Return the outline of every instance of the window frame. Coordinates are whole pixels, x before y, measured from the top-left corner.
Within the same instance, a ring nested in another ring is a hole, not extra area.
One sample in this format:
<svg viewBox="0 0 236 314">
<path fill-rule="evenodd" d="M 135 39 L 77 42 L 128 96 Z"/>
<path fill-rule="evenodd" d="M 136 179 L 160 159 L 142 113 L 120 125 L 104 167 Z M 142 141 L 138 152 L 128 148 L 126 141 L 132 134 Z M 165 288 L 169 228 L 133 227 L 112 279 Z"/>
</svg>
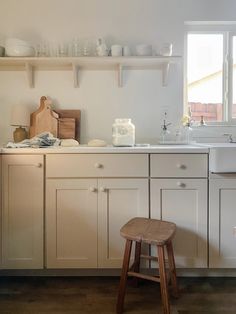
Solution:
<svg viewBox="0 0 236 314">
<path fill-rule="evenodd" d="M 215 23 L 207 22 L 202 23 L 198 22 L 185 22 L 184 49 L 184 113 L 187 114 L 188 106 L 188 97 L 187 74 L 187 63 L 188 61 L 187 56 L 188 34 L 223 34 L 223 47 L 222 88 L 223 119 L 222 121 L 207 121 L 208 126 L 236 126 L 236 118 L 232 118 L 233 92 L 233 37 L 236 36 L 236 22 L 220 22 L 216 24 Z"/>
</svg>

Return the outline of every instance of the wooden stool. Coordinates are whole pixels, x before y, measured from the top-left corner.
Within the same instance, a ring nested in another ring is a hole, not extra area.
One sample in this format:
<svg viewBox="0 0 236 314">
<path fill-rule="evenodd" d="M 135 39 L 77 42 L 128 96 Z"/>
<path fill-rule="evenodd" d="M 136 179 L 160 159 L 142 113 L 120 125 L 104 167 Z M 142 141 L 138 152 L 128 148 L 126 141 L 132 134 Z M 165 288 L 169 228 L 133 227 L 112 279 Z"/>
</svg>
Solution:
<svg viewBox="0 0 236 314">
<path fill-rule="evenodd" d="M 167 250 L 169 269 L 169 278 L 171 282 L 173 295 L 176 297 L 178 296 L 178 291 L 174 255 L 171 241 L 175 233 L 176 227 L 174 223 L 152 219 L 144 218 L 138 218 L 131 219 L 131 220 L 121 228 L 120 233 L 126 240 L 124 256 L 117 302 L 117 314 L 123 313 L 124 300 L 127 280 L 127 275 L 139 278 L 155 281 L 160 283 L 163 308 L 163 313 L 170 314 L 170 309 L 168 293 L 167 271 L 165 265 L 165 246 Z M 154 260 L 158 261 L 159 267 L 159 276 L 152 276 L 143 274 L 139 272 L 140 264 L 140 258 L 145 258 L 149 260 Z M 157 246 L 158 257 L 155 257 L 147 255 L 141 255 L 141 242 Z M 131 251 L 133 241 L 135 241 L 135 256 L 133 265 L 129 268 L 129 266 Z"/>
</svg>

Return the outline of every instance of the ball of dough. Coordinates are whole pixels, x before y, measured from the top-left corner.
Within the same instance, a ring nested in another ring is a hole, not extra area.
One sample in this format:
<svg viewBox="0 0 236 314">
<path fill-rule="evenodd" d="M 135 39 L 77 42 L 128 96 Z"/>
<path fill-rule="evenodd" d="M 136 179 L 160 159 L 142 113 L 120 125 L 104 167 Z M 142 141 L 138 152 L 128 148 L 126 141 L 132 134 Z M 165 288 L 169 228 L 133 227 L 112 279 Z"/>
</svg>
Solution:
<svg viewBox="0 0 236 314">
<path fill-rule="evenodd" d="M 88 143 L 88 146 L 93 147 L 102 147 L 107 146 L 107 144 L 104 140 L 96 139 L 92 139 L 94 140 L 90 140 Z"/>
<path fill-rule="evenodd" d="M 79 146 L 79 142 L 77 140 L 73 139 L 64 139 L 60 141 L 62 142 L 61 143 L 60 145 L 64 147 L 70 147 Z"/>
</svg>

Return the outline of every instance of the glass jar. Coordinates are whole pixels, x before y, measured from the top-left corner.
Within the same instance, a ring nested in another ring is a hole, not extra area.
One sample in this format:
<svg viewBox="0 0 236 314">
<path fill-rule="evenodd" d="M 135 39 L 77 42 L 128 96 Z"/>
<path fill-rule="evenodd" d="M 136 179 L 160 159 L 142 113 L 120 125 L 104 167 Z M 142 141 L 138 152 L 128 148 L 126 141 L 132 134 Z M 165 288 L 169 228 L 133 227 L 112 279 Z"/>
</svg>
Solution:
<svg viewBox="0 0 236 314">
<path fill-rule="evenodd" d="M 135 128 L 134 124 L 131 123 L 131 119 L 115 119 L 115 121 L 113 125 L 112 126 L 112 144 L 115 146 L 134 146 L 135 142 Z"/>
<path fill-rule="evenodd" d="M 188 143 L 186 144 L 190 144 L 193 140 L 193 129 L 191 127 L 190 123 L 187 123 L 183 128 L 182 132 L 183 142 Z"/>
</svg>

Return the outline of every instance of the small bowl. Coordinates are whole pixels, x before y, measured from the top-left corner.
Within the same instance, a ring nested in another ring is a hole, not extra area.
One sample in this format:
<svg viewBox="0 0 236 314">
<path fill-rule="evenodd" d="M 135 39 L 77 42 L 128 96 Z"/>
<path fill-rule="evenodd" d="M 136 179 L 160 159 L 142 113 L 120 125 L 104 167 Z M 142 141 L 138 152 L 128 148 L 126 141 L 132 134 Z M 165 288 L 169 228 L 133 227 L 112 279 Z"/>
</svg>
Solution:
<svg viewBox="0 0 236 314">
<path fill-rule="evenodd" d="M 152 45 L 142 44 L 138 44 L 140 45 L 136 45 L 136 52 L 137 56 L 151 56 L 152 54 Z"/>
<path fill-rule="evenodd" d="M 5 52 L 6 56 L 11 57 L 31 57 L 35 56 L 35 51 L 34 47 L 21 45 L 6 45 L 5 50 Z"/>
</svg>

